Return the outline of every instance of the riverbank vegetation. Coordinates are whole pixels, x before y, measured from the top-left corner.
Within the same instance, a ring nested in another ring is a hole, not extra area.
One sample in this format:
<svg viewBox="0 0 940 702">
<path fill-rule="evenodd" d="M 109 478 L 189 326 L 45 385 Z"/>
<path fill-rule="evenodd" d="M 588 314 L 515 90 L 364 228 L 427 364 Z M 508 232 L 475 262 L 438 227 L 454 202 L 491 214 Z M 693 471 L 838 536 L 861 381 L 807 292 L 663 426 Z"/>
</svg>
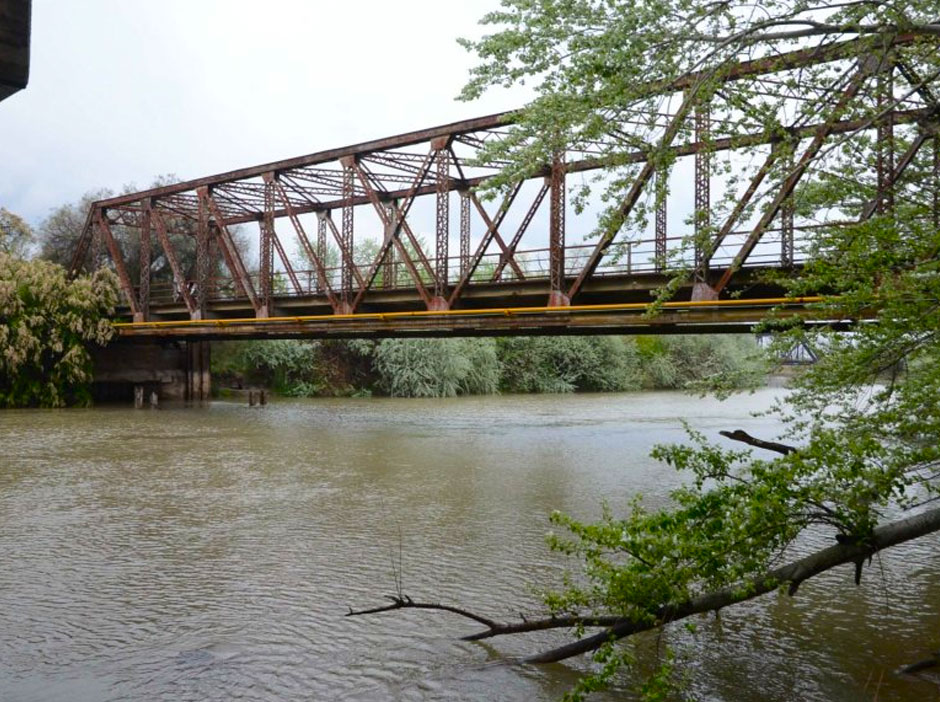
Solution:
<svg viewBox="0 0 940 702">
<path fill-rule="evenodd" d="M 705 384 L 718 377 L 738 388 L 755 386 L 763 382 L 765 367 L 763 357 L 752 336 L 589 337 L 534 337 L 320 341 L 288 341 L 219 342 L 212 349 L 212 373 L 219 387 L 266 386 L 288 396 L 325 396 L 379 394 L 400 397 L 449 397 L 460 395 L 507 393 L 562 393 L 586 391 L 619 391 L 645 389 L 680 389 Z"/>
</svg>

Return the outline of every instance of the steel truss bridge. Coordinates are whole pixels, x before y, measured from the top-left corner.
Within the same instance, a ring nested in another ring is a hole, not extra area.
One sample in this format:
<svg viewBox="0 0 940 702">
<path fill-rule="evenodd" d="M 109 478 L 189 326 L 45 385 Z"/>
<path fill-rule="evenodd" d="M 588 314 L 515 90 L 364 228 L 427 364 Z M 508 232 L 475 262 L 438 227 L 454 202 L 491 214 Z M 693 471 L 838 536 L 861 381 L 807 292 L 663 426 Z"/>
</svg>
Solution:
<svg viewBox="0 0 940 702">
<path fill-rule="evenodd" d="M 905 170 L 933 144 L 933 220 L 940 214 L 940 143 L 937 105 L 929 83 L 891 52 L 924 40 L 901 34 L 875 52 L 859 39 L 740 62 L 720 74 L 721 88 L 704 100 L 695 89 L 703 77 L 690 74 L 669 85 L 649 86 L 661 107 L 612 129 L 611 140 L 640 145 L 620 160 L 635 169 L 617 213 L 623 222 L 653 199 L 650 231 L 627 233 L 614 226 L 585 244 L 595 224 L 585 226 L 565 200 L 570 186 L 608 166 L 609 141 L 580 144 L 557 154 L 488 203 L 475 190 L 506 164 L 479 160 L 480 150 L 512 129 L 513 113 L 495 114 L 101 200 L 93 204 L 73 257 L 72 271 L 109 260 L 120 280 L 126 313 L 133 321 L 118 325 L 122 336 L 135 339 L 442 335 L 699 331 L 743 331 L 780 304 L 810 318 L 802 300 L 780 301 L 780 288 L 764 281 L 767 269 L 787 270 L 802 264 L 801 244 L 810 241 L 816 228 L 834 223 L 796 216 L 793 192 L 806 173 L 822 169 L 833 146 L 861 136 L 873 164 L 871 199 L 862 209 L 861 219 L 892 209 L 896 198 L 908 197 L 919 185 L 905 182 Z M 776 103 L 793 105 L 776 128 L 743 133 L 731 127 L 731 90 L 742 80 Z M 685 281 L 657 318 L 644 315 L 652 292 L 685 270 Z M 715 165 L 722 158 L 759 164 L 740 185 L 720 175 Z M 795 93 L 793 78 L 808 67 L 824 67 L 829 82 Z M 654 144 L 674 162 L 668 171 L 652 156 Z M 159 260 L 173 272 L 159 280 L 152 272 Z"/>
</svg>

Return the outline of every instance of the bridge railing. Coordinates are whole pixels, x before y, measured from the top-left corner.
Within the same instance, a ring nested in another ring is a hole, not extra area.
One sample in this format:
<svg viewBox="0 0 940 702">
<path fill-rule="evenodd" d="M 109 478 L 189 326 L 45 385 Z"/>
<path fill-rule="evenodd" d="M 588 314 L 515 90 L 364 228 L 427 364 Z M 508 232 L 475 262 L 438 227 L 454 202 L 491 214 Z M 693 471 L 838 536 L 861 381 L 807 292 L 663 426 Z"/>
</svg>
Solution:
<svg viewBox="0 0 940 702">
<path fill-rule="evenodd" d="M 669 276 L 690 268 L 694 263 L 694 250 L 686 236 L 670 236 L 658 242 L 670 253 L 666 261 L 656 256 L 656 238 L 646 238 L 619 243 L 597 268 L 595 277 L 659 275 Z M 507 258 L 500 252 L 484 254 L 469 280 L 468 286 L 490 286 L 513 285 L 522 282 L 543 282 L 549 280 L 551 259 L 549 247 L 516 251 L 512 258 L 522 273 L 521 278 L 509 264 L 501 265 Z M 743 264 L 743 268 L 781 267 L 789 263 L 802 263 L 806 257 L 798 246 L 789 262 L 782 254 L 782 230 L 768 229 L 759 246 Z M 325 290 L 317 271 L 311 268 L 294 270 L 299 289 L 284 270 L 274 272 L 274 289 L 277 298 L 303 297 L 325 295 Z M 404 262 L 396 260 L 386 264 L 378 271 L 372 294 L 416 289 L 414 278 Z M 151 298 L 154 305 L 171 305 L 182 301 L 181 285 L 186 285 L 194 295 L 196 286 L 195 280 L 178 281 L 153 281 L 151 288 Z M 730 233 L 711 258 L 712 266 L 718 269 L 729 266 L 749 231 L 741 230 Z M 242 298 L 233 276 L 210 276 L 207 298 L 213 301 L 234 301 Z M 565 276 L 574 277 L 589 258 L 595 246 L 592 242 L 565 247 Z M 449 256 L 448 261 L 448 282 L 453 286 L 464 275 L 468 261 L 459 256 Z M 325 269 L 327 285 L 336 291 L 341 283 L 342 267 L 332 266 Z M 430 272 L 422 266 L 418 271 L 422 284 L 427 286 L 434 283 Z M 806 237 L 815 226 L 797 227 L 798 239 Z M 253 285 L 261 285 L 257 272 L 249 274 Z M 431 257 L 428 261 L 430 270 L 436 270 L 437 259 Z"/>
</svg>

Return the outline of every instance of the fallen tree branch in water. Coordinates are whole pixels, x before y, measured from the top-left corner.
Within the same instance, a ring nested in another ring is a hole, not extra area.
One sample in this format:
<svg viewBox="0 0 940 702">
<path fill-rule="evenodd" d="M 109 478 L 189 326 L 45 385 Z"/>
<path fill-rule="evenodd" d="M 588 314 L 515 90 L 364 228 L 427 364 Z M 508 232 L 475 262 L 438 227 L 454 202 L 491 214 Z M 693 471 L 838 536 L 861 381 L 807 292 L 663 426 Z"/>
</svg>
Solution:
<svg viewBox="0 0 940 702">
<path fill-rule="evenodd" d="M 940 666 L 940 651 L 938 651 L 934 654 L 927 658 L 908 665 L 904 666 L 897 670 L 897 674 L 903 674 L 914 675 L 928 669 Z"/>
<path fill-rule="evenodd" d="M 747 444 L 756 447 L 776 452 L 785 455 L 796 452 L 796 447 L 776 442 L 764 440 L 754 437 L 741 429 L 730 431 L 723 430 L 718 433 L 727 438 Z"/>
<path fill-rule="evenodd" d="M 877 527 L 869 538 L 862 542 L 836 544 L 758 576 L 741 586 L 731 587 L 700 595 L 684 603 L 658 608 L 647 617 L 641 618 L 576 616 L 554 617 L 510 623 L 501 623 L 461 608 L 441 604 L 417 602 L 406 596 L 389 596 L 392 604 L 365 610 L 350 610 L 347 616 L 357 616 L 410 608 L 447 611 L 473 620 L 488 628 L 480 632 L 464 637 L 464 640 L 479 640 L 498 636 L 558 628 L 589 627 L 604 627 L 603 631 L 556 648 L 516 660 L 520 663 L 547 663 L 559 661 L 596 650 L 605 643 L 657 628 L 693 615 L 718 610 L 765 594 L 784 584 L 789 584 L 789 594 L 793 596 L 802 582 L 840 565 L 852 563 L 857 566 L 877 552 L 935 532 L 940 531 L 940 507 Z"/>
</svg>

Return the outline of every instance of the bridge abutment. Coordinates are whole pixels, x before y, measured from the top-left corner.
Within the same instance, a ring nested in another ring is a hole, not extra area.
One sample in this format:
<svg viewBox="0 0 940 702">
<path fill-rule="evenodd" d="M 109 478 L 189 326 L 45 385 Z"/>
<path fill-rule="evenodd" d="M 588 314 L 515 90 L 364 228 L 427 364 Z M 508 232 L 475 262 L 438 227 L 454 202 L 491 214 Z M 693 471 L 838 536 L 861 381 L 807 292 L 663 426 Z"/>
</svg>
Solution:
<svg viewBox="0 0 940 702">
<path fill-rule="evenodd" d="M 148 397 L 155 392 L 159 401 L 205 402 L 210 398 L 211 386 L 210 357 L 210 341 L 161 341 L 149 343 L 129 342 L 117 339 L 106 347 L 92 349 L 93 373 L 92 395 L 96 402 L 134 403 L 136 392 Z"/>
</svg>

